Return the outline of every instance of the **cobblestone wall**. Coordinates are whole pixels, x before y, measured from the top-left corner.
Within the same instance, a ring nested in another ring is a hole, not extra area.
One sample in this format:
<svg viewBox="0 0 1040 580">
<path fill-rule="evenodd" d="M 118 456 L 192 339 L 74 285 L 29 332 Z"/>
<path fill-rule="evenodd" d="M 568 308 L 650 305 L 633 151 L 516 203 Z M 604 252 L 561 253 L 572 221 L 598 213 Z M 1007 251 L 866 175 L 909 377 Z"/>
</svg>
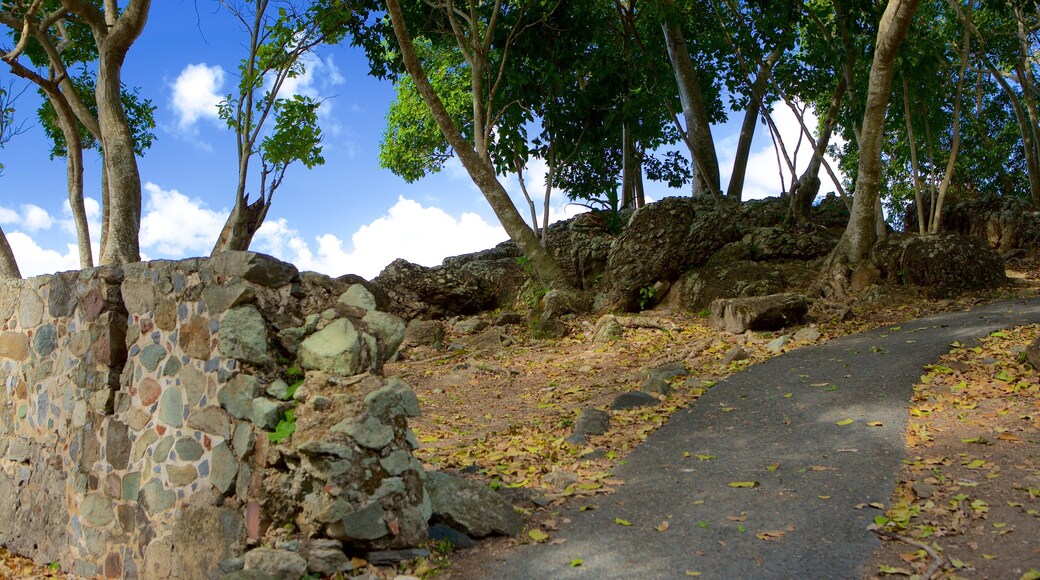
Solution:
<svg viewBox="0 0 1040 580">
<path fill-rule="evenodd" d="M 44 563 L 55 561 L 76 575 L 136 578 L 220 578 L 221 565 L 264 541 L 265 532 L 292 523 L 304 545 L 319 546 L 324 552 L 412 546 L 424 539 L 429 512 L 421 467 L 411 455 L 413 443 L 406 417 L 419 413 L 416 397 L 404 382 L 381 377 L 382 363 L 394 352 L 403 335 L 404 321 L 376 310 L 375 299 L 363 287 L 309 273 L 301 275 L 292 266 L 256 253 L 230 252 L 212 259 L 143 263 L 4 282 L 0 286 L 0 517 L 0 543 Z M 295 424 L 296 433 L 271 443 L 268 435 L 282 422 Z"/>
</svg>

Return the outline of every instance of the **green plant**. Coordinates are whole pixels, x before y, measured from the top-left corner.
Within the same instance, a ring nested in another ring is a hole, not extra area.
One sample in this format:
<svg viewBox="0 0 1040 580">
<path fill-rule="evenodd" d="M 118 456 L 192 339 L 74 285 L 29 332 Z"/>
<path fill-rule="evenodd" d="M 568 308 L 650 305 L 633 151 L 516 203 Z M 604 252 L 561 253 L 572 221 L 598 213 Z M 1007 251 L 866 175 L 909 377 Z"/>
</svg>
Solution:
<svg viewBox="0 0 1040 580">
<path fill-rule="evenodd" d="M 534 271 L 530 259 L 525 256 L 520 256 L 515 259 L 515 263 L 524 270 L 525 273 L 530 277 L 534 277 Z"/>
<path fill-rule="evenodd" d="M 274 431 L 267 434 L 269 442 L 277 444 L 280 443 L 288 438 L 294 433 L 296 429 L 295 410 L 290 408 L 286 410 L 282 418 L 277 425 Z"/>
<path fill-rule="evenodd" d="M 638 305 L 640 310 L 643 310 L 649 306 L 653 305 L 656 292 L 655 285 L 649 284 L 639 289 L 639 294 Z"/>
<path fill-rule="evenodd" d="M 710 309 L 706 308 L 703 309 L 697 313 L 697 316 L 703 318 L 708 318 L 710 315 Z"/>
</svg>

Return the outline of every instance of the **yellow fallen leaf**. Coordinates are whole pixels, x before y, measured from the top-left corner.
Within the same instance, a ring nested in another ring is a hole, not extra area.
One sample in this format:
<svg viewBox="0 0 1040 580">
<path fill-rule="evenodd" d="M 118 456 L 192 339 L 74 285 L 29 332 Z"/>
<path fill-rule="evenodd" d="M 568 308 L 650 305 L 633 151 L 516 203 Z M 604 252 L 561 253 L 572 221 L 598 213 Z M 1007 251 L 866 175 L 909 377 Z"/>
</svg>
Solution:
<svg viewBox="0 0 1040 580">
<path fill-rule="evenodd" d="M 692 577 L 701 576 L 702 573 L 698 571 L 686 570 L 685 575 L 689 577 Z"/>
<path fill-rule="evenodd" d="M 827 495 L 818 495 L 818 498 L 822 500 L 827 500 L 831 498 L 831 496 Z"/>
<path fill-rule="evenodd" d="M 533 529 L 528 532 L 528 534 L 534 541 L 538 542 L 542 542 L 546 541 L 549 537 L 549 535 L 543 531 L 539 529 Z"/>
<path fill-rule="evenodd" d="M 777 470 L 780 466 L 780 464 L 779 463 L 775 463 L 768 466 L 766 467 L 767 471 L 773 472 Z"/>
<path fill-rule="evenodd" d="M 845 419 L 837 421 L 836 424 L 837 425 L 841 426 L 845 426 L 853 423 L 854 421 L 855 420 L 848 418 L 850 419 Z"/>
<path fill-rule="evenodd" d="M 616 523 L 623 526 L 630 526 L 632 525 L 630 521 L 625 519 L 619 518 L 615 518 L 615 523 Z"/>
<path fill-rule="evenodd" d="M 697 459 L 704 461 L 717 459 L 715 455 L 702 454 L 698 454 L 696 455 Z"/>
<path fill-rule="evenodd" d="M 666 520 L 664 520 L 655 529 L 660 532 L 664 532 L 668 530 L 670 526 L 669 522 Z"/>
<path fill-rule="evenodd" d="M 753 488 L 758 486 L 760 482 L 754 481 L 738 481 L 734 482 L 730 482 L 728 487 L 739 488 Z"/>
<path fill-rule="evenodd" d="M 777 530 L 773 531 L 762 532 L 755 535 L 757 538 L 766 541 L 773 541 L 781 539 L 786 533 L 782 531 Z"/>
<path fill-rule="evenodd" d="M 867 423 L 868 426 L 875 427 L 879 427 L 883 426 L 883 423 L 879 421 L 872 421 Z"/>
</svg>

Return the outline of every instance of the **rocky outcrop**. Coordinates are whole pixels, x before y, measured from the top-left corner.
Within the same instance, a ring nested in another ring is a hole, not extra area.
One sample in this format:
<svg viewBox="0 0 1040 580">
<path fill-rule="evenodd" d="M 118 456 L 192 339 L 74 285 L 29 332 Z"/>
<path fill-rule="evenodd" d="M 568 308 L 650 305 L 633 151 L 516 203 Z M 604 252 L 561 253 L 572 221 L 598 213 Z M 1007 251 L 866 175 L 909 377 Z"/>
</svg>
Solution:
<svg viewBox="0 0 1040 580">
<path fill-rule="evenodd" d="M 372 282 L 388 295 L 388 312 L 409 319 L 417 318 L 438 319 L 457 315 L 474 314 L 495 307 L 495 290 L 471 272 L 460 267 L 445 265 L 430 268 L 399 259 L 385 267 Z"/>
<path fill-rule="evenodd" d="M 432 472 L 427 474 L 427 489 L 432 507 L 432 522 L 446 524 L 472 537 L 479 538 L 494 534 L 515 536 L 519 534 L 523 525 L 522 519 L 507 502 L 497 495 L 487 486 L 461 477 L 441 472 Z"/>
<path fill-rule="evenodd" d="M 889 236 L 874 247 L 871 260 L 880 268 L 882 276 L 890 283 L 913 285 L 923 287 L 929 295 L 939 297 L 949 297 L 967 291 L 996 288 L 1006 283 L 1003 261 L 996 251 L 987 246 L 983 240 L 977 237 L 949 234 L 926 236 Z"/>
<path fill-rule="evenodd" d="M 748 298 L 720 299 L 713 302 L 710 307 L 712 325 L 718 328 L 734 334 L 741 334 L 748 330 L 776 330 L 800 323 L 809 309 L 806 297 L 795 294 L 776 294 L 774 295 Z"/>
<path fill-rule="evenodd" d="M 669 302 L 689 311 L 698 312 L 707 307 L 716 299 L 771 295 L 782 292 L 787 288 L 783 276 L 773 268 L 763 264 L 745 260 L 727 263 L 717 263 L 713 260 L 712 265 L 685 273 L 673 286 L 670 292 L 676 295 L 669 298 Z"/>
<path fill-rule="evenodd" d="M 1016 249 L 1040 249 L 1040 212 L 1026 200 L 1013 197 L 987 196 L 980 199 L 964 201 L 947 205 L 943 208 L 942 223 L 944 231 L 974 236 L 983 239 L 992 248 L 1005 255 Z M 905 231 L 911 232 L 917 231 L 917 218 L 916 207 L 911 204 L 905 215 Z"/>
</svg>

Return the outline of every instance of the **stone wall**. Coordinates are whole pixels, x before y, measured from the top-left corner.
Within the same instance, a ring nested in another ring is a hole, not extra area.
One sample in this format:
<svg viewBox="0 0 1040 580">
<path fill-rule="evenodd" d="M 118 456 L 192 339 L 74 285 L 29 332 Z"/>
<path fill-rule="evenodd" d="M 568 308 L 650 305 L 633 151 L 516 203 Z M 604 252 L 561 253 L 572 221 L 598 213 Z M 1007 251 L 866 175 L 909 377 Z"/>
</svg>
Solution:
<svg viewBox="0 0 1040 580">
<path fill-rule="evenodd" d="M 74 575 L 137 578 L 212 578 L 243 564 L 240 555 L 292 523 L 297 556 L 305 570 L 309 551 L 322 552 L 327 574 L 352 551 L 412 546 L 425 539 L 430 510 L 406 417 L 418 414 L 418 401 L 406 383 L 381 376 L 382 364 L 401 343 L 404 321 L 376 310 L 375 298 L 362 285 L 297 271 L 292 266 L 258 254 L 231 251 L 212 259 L 140 263 L 0 283 L 0 522 L 0 543 L 41 563 L 57 562 Z M 268 434 L 294 417 L 296 432 L 272 443 Z"/>
</svg>

